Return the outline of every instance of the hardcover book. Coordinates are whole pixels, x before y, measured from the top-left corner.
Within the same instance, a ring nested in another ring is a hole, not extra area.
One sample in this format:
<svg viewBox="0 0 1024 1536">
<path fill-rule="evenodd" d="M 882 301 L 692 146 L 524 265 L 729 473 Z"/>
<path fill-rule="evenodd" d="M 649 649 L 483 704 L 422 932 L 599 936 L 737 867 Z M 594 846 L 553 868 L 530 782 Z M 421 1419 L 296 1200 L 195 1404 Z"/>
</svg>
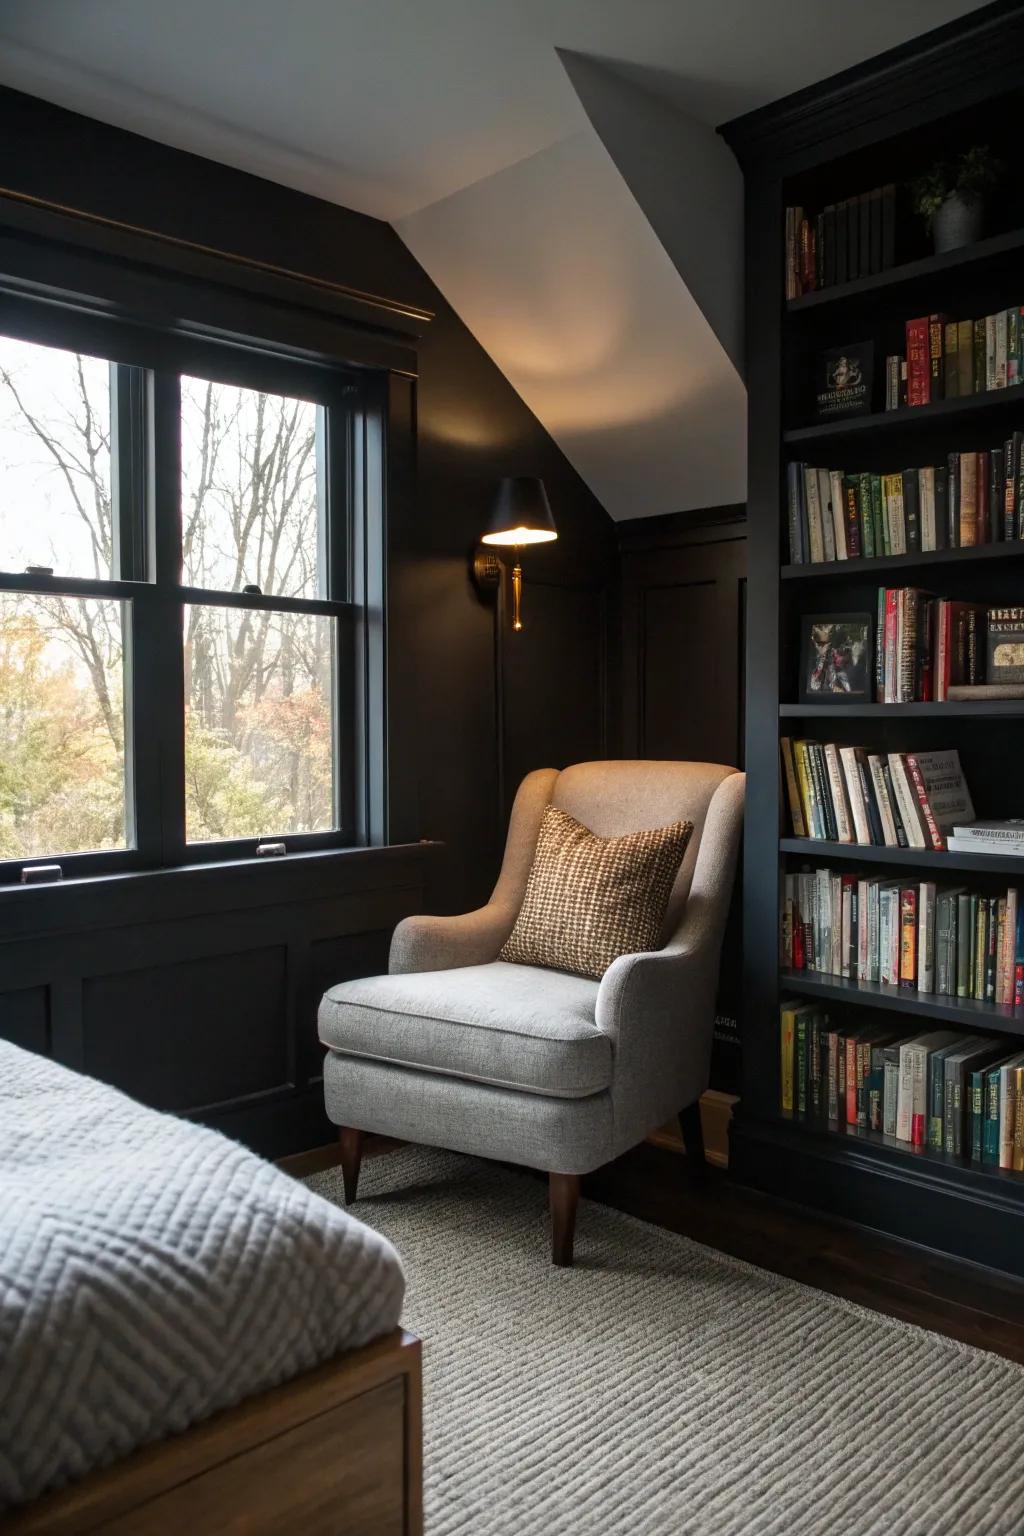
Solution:
<svg viewBox="0 0 1024 1536">
<path fill-rule="evenodd" d="M 816 413 L 819 419 L 825 420 L 843 416 L 868 413 L 872 408 L 873 342 L 867 341 L 829 350 L 823 354 L 820 371 L 820 383 L 816 396 Z"/>
</svg>

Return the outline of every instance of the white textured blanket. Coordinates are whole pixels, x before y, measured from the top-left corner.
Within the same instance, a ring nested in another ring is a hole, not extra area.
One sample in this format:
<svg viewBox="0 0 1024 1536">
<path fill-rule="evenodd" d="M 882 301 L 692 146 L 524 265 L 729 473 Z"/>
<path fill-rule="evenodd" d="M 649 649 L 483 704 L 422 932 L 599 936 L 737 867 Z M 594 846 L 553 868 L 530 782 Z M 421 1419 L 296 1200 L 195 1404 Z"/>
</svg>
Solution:
<svg viewBox="0 0 1024 1536">
<path fill-rule="evenodd" d="M 0 1041 L 0 1512 L 97 1468 L 396 1327 L 405 1288 L 398 1256 L 386 1240 L 245 1149 L 214 1132 L 145 1108 L 106 1086 Z"/>
</svg>

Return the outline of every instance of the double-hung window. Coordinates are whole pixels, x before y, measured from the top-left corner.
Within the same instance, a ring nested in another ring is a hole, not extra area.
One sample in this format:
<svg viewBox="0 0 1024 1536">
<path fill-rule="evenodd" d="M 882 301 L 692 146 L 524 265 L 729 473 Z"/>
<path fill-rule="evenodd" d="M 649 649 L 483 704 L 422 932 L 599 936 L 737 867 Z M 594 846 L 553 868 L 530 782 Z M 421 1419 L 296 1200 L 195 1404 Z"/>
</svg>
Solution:
<svg viewBox="0 0 1024 1536">
<path fill-rule="evenodd" d="M 24 305 L 0 318 L 0 880 L 16 881 L 25 865 L 54 861 L 67 875 L 254 854 L 269 841 L 293 850 L 346 844 L 354 839 L 353 607 L 350 588 L 354 456 L 362 392 L 354 375 L 249 350 Z"/>
</svg>

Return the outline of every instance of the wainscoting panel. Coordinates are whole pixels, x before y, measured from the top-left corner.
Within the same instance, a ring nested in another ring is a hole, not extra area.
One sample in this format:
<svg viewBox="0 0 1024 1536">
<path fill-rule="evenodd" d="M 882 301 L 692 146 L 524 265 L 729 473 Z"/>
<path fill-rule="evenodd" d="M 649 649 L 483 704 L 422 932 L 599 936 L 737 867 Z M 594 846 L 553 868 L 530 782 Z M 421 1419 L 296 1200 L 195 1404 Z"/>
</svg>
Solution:
<svg viewBox="0 0 1024 1536">
<path fill-rule="evenodd" d="M 607 605 L 605 589 L 531 581 L 527 564 L 523 609 L 524 629 L 518 633 L 512 632 L 508 613 L 499 607 L 497 640 L 501 686 L 501 746 L 505 822 L 518 785 L 528 772 L 540 767 L 561 767 L 607 755 L 606 694 Z"/>
<path fill-rule="evenodd" d="M 623 749 L 626 756 L 713 761 L 743 767 L 746 558 L 746 527 L 742 508 L 713 509 L 711 513 L 645 519 L 621 525 L 622 578 L 621 625 Z M 738 1088 L 740 1036 L 741 882 L 738 878 L 723 946 L 713 1050 L 712 1088 L 731 1095 Z"/>
<path fill-rule="evenodd" d="M 430 845 L 409 845 L 377 850 L 349 851 L 245 867 L 234 864 L 130 877 L 131 915 L 126 914 L 125 878 L 100 879 L 65 889 L 0 889 L 0 1037 L 103 1079 L 149 1105 L 210 1123 L 274 1158 L 321 1144 L 333 1134 L 322 1107 L 322 1052 L 316 1036 L 316 1008 L 323 990 L 333 982 L 386 969 L 390 933 L 401 918 L 423 908 L 424 861 Z"/>
<path fill-rule="evenodd" d="M 49 996 L 47 988 L 38 986 L 7 993 L 0 997 L 0 1036 L 23 1048 L 46 1054 L 48 1050 L 49 1034 Z"/>
<path fill-rule="evenodd" d="M 165 1110 L 195 1113 L 251 1094 L 287 1086 L 289 1078 L 288 1035 L 284 1026 L 287 1006 L 287 948 L 281 945 L 190 960 L 84 980 L 82 994 L 84 1069 L 91 1075 L 116 1084 L 141 1100 Z"/>
</svg>

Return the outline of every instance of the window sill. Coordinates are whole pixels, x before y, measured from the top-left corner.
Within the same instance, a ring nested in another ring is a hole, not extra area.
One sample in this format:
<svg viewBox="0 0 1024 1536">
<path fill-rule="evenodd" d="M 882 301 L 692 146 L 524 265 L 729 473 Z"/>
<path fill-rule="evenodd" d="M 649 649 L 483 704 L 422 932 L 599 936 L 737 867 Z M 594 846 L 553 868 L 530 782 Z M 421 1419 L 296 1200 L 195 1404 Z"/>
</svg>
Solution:
<svg viewBox="0 0 1024 1536">
<path fill-rule="evenodd" d="M 332 896 L 342 897 L 383 890 L 421 887 L 423 857 L 442 846 L 438 842 L 423 842 L 372 847 L 347 847 L 295 852 L 279 857 L 249 857 L 191 863 L 173 867 L 97 873 L 39 885 L 0 884 L 3 941 L 26 938 L 32 934 L 186 918 Z"/>
</svg>

